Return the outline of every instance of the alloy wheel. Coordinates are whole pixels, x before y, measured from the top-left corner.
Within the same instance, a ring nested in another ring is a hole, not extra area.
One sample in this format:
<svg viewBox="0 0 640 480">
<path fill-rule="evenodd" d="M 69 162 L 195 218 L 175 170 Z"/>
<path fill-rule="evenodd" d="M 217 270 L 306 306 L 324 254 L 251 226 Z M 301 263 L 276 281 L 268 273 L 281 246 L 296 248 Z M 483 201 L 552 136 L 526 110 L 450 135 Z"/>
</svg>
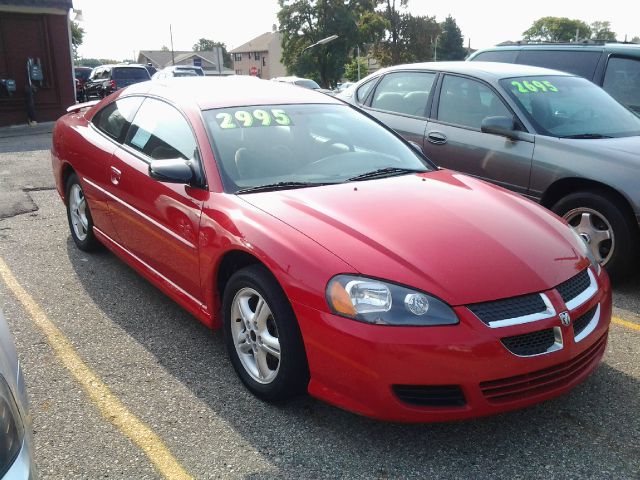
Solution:
<svg viewBox="0 0 640 480">
<path fill-rule="evenodd" d="M 562 216 L 580 236 L 584 239 L 595 259 L 602 265 L 606 265 L 613 255 L 615 244 L 615 239 L 613 229 L 608 220 L 600 213 L 594 209 L 583 207 L 570 210 Z"/>
</svg>

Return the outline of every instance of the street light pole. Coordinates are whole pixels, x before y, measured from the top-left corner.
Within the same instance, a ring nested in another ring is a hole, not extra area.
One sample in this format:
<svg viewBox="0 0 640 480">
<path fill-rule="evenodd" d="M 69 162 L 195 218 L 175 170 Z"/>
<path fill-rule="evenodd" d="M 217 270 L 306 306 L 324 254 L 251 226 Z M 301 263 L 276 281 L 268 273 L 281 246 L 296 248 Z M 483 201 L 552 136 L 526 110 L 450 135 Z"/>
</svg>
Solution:
<svg viewBox="0 0 640 480">
<path fill-rule="evenodd" d="M 360 48 L 358 43 L 357 48 L 357 78 L 359 82 L 361 78 L 360 61 Z"/>
</svg>

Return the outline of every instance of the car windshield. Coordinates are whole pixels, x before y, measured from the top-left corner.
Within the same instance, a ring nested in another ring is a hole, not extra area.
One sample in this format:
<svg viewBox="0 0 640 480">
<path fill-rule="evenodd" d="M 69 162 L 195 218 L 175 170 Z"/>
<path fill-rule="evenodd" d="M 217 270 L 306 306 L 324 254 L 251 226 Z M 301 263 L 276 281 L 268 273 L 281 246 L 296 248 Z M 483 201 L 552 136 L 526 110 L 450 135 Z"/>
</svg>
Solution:
<svg viewBox="0 0 640 480">
<path fill-rule="evenodd" d="M 137 79 L 135 80 L 150 79 L 149 74 L 147 70 L 143 67 L 139 68 L 131 68 L 126 67 L 122 68 L 113 68 L 113 78 L 117 80 L 120 79 Z"/>
<path fill-rule="evenodd" d="M 518 104 L 540 134 L 568 138 L 597 138 L 622 137 L 640 135 L 640 119 L 619 103 L 603 90 L 587 80 L 579 77 L 565 76 L 529 76 L 504 79 L 500 80 L 501 85 Z"/>
<path fill-rule="evenodd" d="M 310 79 L 302 79 L 300 80 L 296 80 L 294 83 L 299 86 L 309 89 L 319 89 L 320 87 L 316 82 Z"/>
<path fill-rule="evenodd" d="M 225 191 L 233 193 L 254 187 L 277 186 L 284 188 L 294 188 L 298 186 L 311 186 L 403 174 L 412 171 L 424 172 L 434 169 L 420 155 L 389 131 L 372 120 L 345 105 L 313 104 L 295 105 L 266 105 L 207 110 L 203 115 L 213 143 L 216 159 L 223 178 Z M 364 174 L 371 174 L 360 178 Z"/>
<path fill-rule="evenodd" d="M 77 79 L 86 81 L 89 77 L 91 73 L 91 69 L 76 69 L 75 72 L 75 78 Z"/>
</svg>

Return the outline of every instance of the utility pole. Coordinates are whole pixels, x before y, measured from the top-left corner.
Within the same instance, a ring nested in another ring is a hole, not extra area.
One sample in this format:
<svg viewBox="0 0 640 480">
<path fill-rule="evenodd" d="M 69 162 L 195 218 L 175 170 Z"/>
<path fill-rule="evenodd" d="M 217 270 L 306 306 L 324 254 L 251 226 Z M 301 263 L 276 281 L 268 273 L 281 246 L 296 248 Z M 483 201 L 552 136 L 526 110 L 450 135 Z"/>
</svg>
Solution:
<svg viewBox="0 0 640 480">
<path fill-rule="evenodd" d="M 175 65 L 174 50 L 172 32 L 172 27 L 170 23 L 170 35 L 171 49 L 172 65 L 176 66 Z"/>
<path fill-rule="evenodd" d="M 357 48 L 357 78 L 359 82 L 361 78 L 360 55 L 360 48 L 358 43 Z"/>
</svg>

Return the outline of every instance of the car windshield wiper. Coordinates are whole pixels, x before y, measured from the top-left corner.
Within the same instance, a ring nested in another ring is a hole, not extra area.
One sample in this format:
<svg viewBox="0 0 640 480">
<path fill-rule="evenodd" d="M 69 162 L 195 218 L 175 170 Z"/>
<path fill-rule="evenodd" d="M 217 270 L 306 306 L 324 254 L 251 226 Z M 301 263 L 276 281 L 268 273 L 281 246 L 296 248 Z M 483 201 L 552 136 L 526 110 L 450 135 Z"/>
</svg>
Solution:
<svg viewBox="0 0 640 480">
<path fill-rule="evenodd" d="M 355 176 L 348 179 L 350 181 L 357 181 L 370 179 L 375 178 L 381 178 L 409 173 L 424 173 L 430 170 L 425 170 L 409 168 L 397 167 L 385 167 Z"/>
<path fill-rule="evenodd" d="M 614 138 L 611 136 L 595 133 L 584 133 L 582 134 L 578 134 L 562 136 L 559 138 L 576 139 L 593 139 Z"/>
<path fill-rule="evenodd" d="M 323 183 L 317 182 L 304 182 L 288 181 L 286 182 L 281 182 L 270 184 L 256 186 L 244 188 L 239 190 L 234 193 L 238 194 L 282 190 L 299 188 L 312 187 L 336 184 L 333 182 L 327 182 Z"/>
</svg>

